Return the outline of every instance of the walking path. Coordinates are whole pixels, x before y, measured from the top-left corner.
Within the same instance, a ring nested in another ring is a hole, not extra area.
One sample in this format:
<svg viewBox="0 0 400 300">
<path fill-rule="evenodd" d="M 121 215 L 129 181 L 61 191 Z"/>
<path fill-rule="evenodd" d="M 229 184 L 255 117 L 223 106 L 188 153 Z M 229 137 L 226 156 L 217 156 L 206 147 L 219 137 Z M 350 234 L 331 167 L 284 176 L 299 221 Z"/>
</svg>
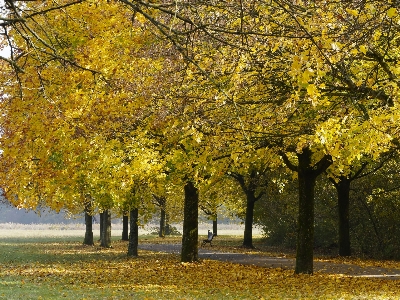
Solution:
<svg viewBox="0 0 400 300">
<path fill-rule="evenodd" d="M 249 265 L 253 265 L 270 268 L 295 269 L 295 259 L 290 258 L 272 257 L 258 255 L 254 254 L 232 253 L 213 251 L 211 247 L 199 248 L 199 258 L 206 259 Z M 376 267 L 363 267 L 352 264 L 342 264 L 330 262 L 326 262 L 314 261 L 314 272 L 317 273 L 340 274 L 353 277 L 364 277 L 386 279 L 400 279 L 400 270 Z M 143 244 L 138 246 L 140 250 L 148 250 L 158 252 L 162 252 L 180 254 L 181 248 L 181 244 Z"/>
</svg>

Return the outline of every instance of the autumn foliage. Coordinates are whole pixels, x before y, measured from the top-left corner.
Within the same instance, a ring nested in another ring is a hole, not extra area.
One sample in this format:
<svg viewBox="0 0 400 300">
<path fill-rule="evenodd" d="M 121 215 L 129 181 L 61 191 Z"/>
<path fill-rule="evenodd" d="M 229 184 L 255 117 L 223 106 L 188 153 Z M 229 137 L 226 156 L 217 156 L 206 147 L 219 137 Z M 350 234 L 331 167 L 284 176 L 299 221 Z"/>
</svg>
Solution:
<svg viewBox="0 0 400 300">
<path fill-rule="evenodd" d="M 89 214 L 112 209 L 120 215 L 137 210 L 145 221 L 155 211 L 154 196 L 168 196 L 167 205 L 175 218 L 182 220 L 182 215 L 196 215 L 198 201 L 183 214 L 183 186 L 192 185 L 194 193 L 224 181 L 226 175 L 239 174 L 247 178 L 261 170 L 282 170 L 298 181 L 297 258 L 296 273 L 313 273 L 313 259 L 315 190 L 317 179 L 325 174 L 336 184 L 346 181 L 366 165 L 378 162 L 389 153 L 395 155 L 398 147 L 399 44 L 399 17 L 397 1 L 226 1 L 153 2 L 137 1 L 5 1 L 2 8 L 0 44 L 11 53 L 1 58 L 0 91 L 1 160 L 0 185 L 9 201 L 19 207 L 34 209 L 41 205 L 55 210 L 66 209 L 76 214 L 86 209 Z M 184 230 L 184 242 L 190 236 L 197 238 L 195 219 L 190 230 Z M 348 202 L 340 212 L 339 222 L 348 222 Z M 241 209 L 237 198 L 225 205 L 237 213 Z M 340 244 L 349 243 L 346 224 L 340 234 Z M 264 179 L 277 184 L 280 178 Z M 263 195 L 255 186 L 251 193 Z M 191 255 L 196 261 L 196 245 Z"/>
<path fill-rule="evenodd" d="M 83 246 L 78 242 L 55 240 L 41 243 L 21 240 L 3 239 L 1 245 L 3 255 L 0 264 L 0 296 L 11 299 L 15 296 L 21 298 L 25 297 L 35 299 L 44 298 L 94 299 L 98 297 L 121 299 L 132 297 L 139 299 L 180 299 L 184 298 L 197 299 L 235 299 L 239 298 L 254 299 L 350 299 L 358 298 L 391 299 L 398 297 L 398 281 L 394 280 L 350 277 L 342 274 L 333 275 L 318 273 L 313 276 L 304 275 L 294 276 L 292 270 L 276 269 L 207 260 L 202 260 L 197 263 L 181 263 L 178 256 L 173 254 L 140 251 L 140 258 L 128 259 L 125 254 L 126 246 L 125 242 L 116 242 L 112 249 Z M 385 266 L 383 262 L 379 262 L 381 267 Z M 399 266 L 393 263 L 390 267 Z"/>
</svg>

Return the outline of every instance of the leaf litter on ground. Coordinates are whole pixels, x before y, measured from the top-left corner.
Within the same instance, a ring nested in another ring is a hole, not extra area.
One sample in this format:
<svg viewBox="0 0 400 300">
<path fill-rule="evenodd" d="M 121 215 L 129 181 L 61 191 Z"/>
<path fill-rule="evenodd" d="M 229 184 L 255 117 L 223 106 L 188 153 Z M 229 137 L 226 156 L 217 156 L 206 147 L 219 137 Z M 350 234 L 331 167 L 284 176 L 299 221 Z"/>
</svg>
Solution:
<svg viewBox="0 0 400 300">
<path fill-rule="evenodd" d="M 93 299 L 103 294 L 107 299 L 123 299 L 130 296 L 135 296 L 139 299 L 218 299 L 222 297 L 227 299 L 392 299 L 400 297 L 400 281 L 349 277 L 339 274 L 294 275 L 292 270 L 286 270 L 279 268 L 267 268 L 251 265 L 243 265 L 204 259 L 194 263 L 181 263 L 179 255 L 140 250 L 138 258 L 130 258 L 126 256 L 127 243 L 119 241 L 113 243 L 113 248 L 105 249 L 95 246 L 84 246 L 79 242 L 31 243 L 18 245 L 19 252 L 14 255 L 12 253 L 0 260 L 0 298 L 8 296 L 6 289 L 12 287 L 13 292 L 26 290 L 27 294 L 34 287 L 61 297 L 60 291 L 72 299 Z M 380 262 L 384 265 L 397 266 L 395 262 Z M 237 246 L 238 251 L 248 251 Z M 3 251 L 8 245 L 2 245 Z M 18 260 L 25 255 L 25 259 Z"/>
</svg>

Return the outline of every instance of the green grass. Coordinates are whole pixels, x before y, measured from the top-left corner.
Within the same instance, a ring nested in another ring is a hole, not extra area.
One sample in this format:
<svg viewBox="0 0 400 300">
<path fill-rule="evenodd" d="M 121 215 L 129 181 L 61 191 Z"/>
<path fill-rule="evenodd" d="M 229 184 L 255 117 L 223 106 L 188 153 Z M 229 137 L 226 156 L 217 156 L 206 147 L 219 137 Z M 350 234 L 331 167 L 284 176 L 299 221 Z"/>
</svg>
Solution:
<svg viewBox="0 0 400 300">
<path fill-rule="evenodd" d="M 97 264 L 106 265 L 111 269 L 115 265 L 126 262 L 126 243 L 113 239 L 114 249 L 102 249 L 98 247 L 87 247 L 81 246 L 81 240 L 73 237 L 64 238 L 14 238 L 0 239 L 0 271 L 0 299 L 130 299 L 176 299 L 207 299 L 208 297 L 201 295 L 201 291 L 183 291 L 181 295 L 177 297 L 174 289 L 170 290 L 159 285 L 152 284 L 126 288 L 120 278 L 111 277 L 108 283 L 97 282 L 90 286 L 90 278 L 81 278 L 75 274 L 68 279 L 69 270 L 79 271 L 79 266 L 85 271 Z M 143 236 L 141 241 L 151 241 L 159 239 L 154 236 Z M 164 255 L 179 261 L 178 257 L 169 255 L 157 254 L 158 258 L 162 260 Z M 220 290 L 216 295 L 229 296 L 229 291 Z M 81 279 L 85 284 L 77 284 L 77 278 Z M 102 271 L 98 269 L 92 271 L 97 275 Z M 62 254 L 53 251 L 56 249 L 62 250 Z M 171 238 L 170 242 L 175 242 L 177 238 Z M 85 272 L 85 276 L 90 276 L 90 272 Z M 108 270 L 105 271 L 107 277 Z"/>
<path fill-rule="evenodd" d="M 112 249 L 103 249 L 97 246 L 91 247 L 82 245 L 82 237 L 32 237 L 23 238 L 0 238 L 0 299 L 156 299 L 395 299 L 400 297 L 400 281 L 386 281 L 362 278 L 351 278 L 335 275 L 293 276 L 293 271 L 272 269 L 206 260 L 192 264 L 181 264 L 178 255 L 140 251 L 138 259 L 126 257 L 127 243 L 120 241 L 115 236 Z M 217 236 L 214 249 L 224 251 L 247 251 L 240 248 L 241 236 Z M 180 237 L 159 238 L 155 236 L 146 235 L 140 237 L 140 243 L 174 243 L 182 241 Z M 257 238 L 254 243 L 262 247 L 262 240 Z"/>
<path fill-rule="evenodd" d="M 97 247 L 85 247 L 81 246 L 82 239 L 75 237 L 64 237 L 60 238 L 50 237 L 43 237 L 33 238 L 0 238 L 0 267 L 1 271 L 0 278 L 0 299 L 113 299 L 122 299 L 132 294 L 124 292 L 117 296 L 112 295 L 118 291 L 114 289 L 109 290 L 100 288 L 94 285 L 91 289 L 90 285 L 82 288 L 74 282 L 75 276 L 70 280 L 64 275 L 68 273 L 69 266 L 76 271 L 77 266 L 81 265 L 83 270 L 92 263 L 97 261 L 101 262 L 117 260 L 125 256 L 122 251 L 118 253 L 101 249 Z M 113 238 L 114 244 L 118 243 L 117 238 Z M 34 273 L 37 269 L 41 269 L 41 273 Z M 49 271 L 47 274 L 42 270 L 47 268 Z M 58 276 L 58 273 L 64 273 L 63 276 Z M 75 250 L 82 247 L 82 251 Z M 62 254 L 55 250 L 62 250 Z M 56 272 L 58 268 L 61 272 Z"/>
</svg>

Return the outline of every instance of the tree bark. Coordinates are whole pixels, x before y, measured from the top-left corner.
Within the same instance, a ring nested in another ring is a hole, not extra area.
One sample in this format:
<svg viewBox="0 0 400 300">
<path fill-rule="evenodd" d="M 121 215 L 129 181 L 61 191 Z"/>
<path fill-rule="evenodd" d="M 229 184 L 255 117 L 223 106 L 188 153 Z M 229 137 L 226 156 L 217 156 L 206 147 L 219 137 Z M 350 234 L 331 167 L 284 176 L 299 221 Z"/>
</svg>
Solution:
<svg viewBox="0 0 400 300">
<path fill-rule="evenodd" d="M 169 215 L 170 214 L 166 213 L 165 222 L 165 235 L 170 235 L 171 233 L 171 226 L 169 222 Z"/>
<path fill-rule="evenodd" d="M 256 181 L 257 174 L 256 170 L 252 170 L 249 175 L 249 179 L 247 183 L 244 176 L 240 174 L 236 173 L 231 173 L 231 176 L 237 180 L 246 196 L 246 205 L 245 226 L 243 243 L 243 247 L 250 248 L 254 248 L 252 241 L 252 230 L 254 215 L 254 210 L 255 202 L 259 200 L 264 194 L 263 191 L 256 197 L 257 179 Z"/>
<path fill-rule="evenodd" d="M 337 191 L 338 197 L 338 202 L 339 224 L 339 256 L 351 256 L 350 232 L 349 215 L 350 187 L 351 179 L 344 177 L 340 177 L 340 179 L 335 186 Z"/>
<path fill-rule="evenodd" d="M 109 210 L 105 210 L 103 213 L 103 230 L 101 234 L 102 238 L 101 239 L 101 247 L 110 248 L 111 246 L 111 214 Z"/>
<path fill-rule="evenodd" d="M 184 211 L 183 234 L 182 241 L 181 262 L 193 262 L 198 260 L 198 205 L 199 201 L 198 194 L 198 190 L 192 182 L 188 181 L 184 188 L 185 195 L 184 204 Z"/>
<path fill-rule="evenodd" d="M 129 238 L 128 251 L 127 255 L 130 256 L 134 256 L 134 257 L 138 256 L 138 208 L 133 208 L 130 212 L 130 233 Z"/>
<path fill-rule="evenodd" d="M 164 196 L 159 196 L 155 194 L 153 194 L 153 197 L 155 201 L 156 205 L 160 207 L 160 214 L 161 214 L 160 218 L 159 227 L 159 232 L 158 230 L 159 237 L 165 237 L 166 233 L 166 197 Z"/>
<path fill-rule="evenodd" d="M 313 174 L 299 170 L 298 178 L 299 184 L 299 207 L 298 224 L 297 247 L 296 262 L 295 273 L 298 274 L 302 273 L 309 274 L 313 274 L 313 256 L 314 234 L 314 193 L 316 178 Z"/>
<path fill-rule="evenodd" d="M 246 209 L 245 226 L 244 235 L 243 246 L 247 248 L 254 248 L 253 244 L 252 243 L 252 230 L 254 214 L 254 208 L 256 200 L 257 200 L 254 194 L 254 191 L 247 191 L 246 194 Z"/>
<path fill-rule="evenodd" d="M 159 237 L 165 237 L 166 218 L 165 208 L 163 207 L 161 207 L 161 211 L 159 231 Z"/>
<path fill-rule="evenodd" d="M 123 223 L 122 240 L 124 241 L 128 241 L 129 239 L 129 217 L 126 215 L 124 215 L 123 218 Z"/>
<path fill-rule="evenodd" d="M 297 153 L 298 161 L 298 166 L 294 167 L 288 160 L 287 157 L 283 157 L 286 163 L 291 169 L 298 171 L 299 195 L 299 209 L 298 224 L 297 247 L 295 273 L 298 274 L 313 274 L 313 257 L 314 235 L 314 198 L 316 179 L 319 175 L 329 167 L 332 162 L 331 160 L 331 156 L 327 155 L 314 165 L 312 163 L 312 151 L 308 148 L 304 148 L 302 153 Z"/>
<path fill-rule="evenodd" d="M 101 241 L 103 240 L 104 222 L 104 212 L 100 212 L 99 217 L 100 215 L 100 222 L 99 220 L 100 227 L 99 225 L 100 229 L 100 237 L 99 242 L 100 240 L 100 246 L 103 242 Z"/>
<path fill-rule="evenodd" d="M 321 160 L 314 164 L 312 164 L 312 151 L 307 147 L 303 148 L 301 153 L 297 153 L 298 162 L 298 166 L 296 166 L 291 162 L 283 151 L 279 152 L 288 168 L 298 173 L 299 195 L 299 212 L 298 221 L 297 244 L 296 262 L 295 271 L 296 274 L 313 274 L 313 256 L 314 234 L 314 195 L 316 180 L 316 178 L 332 164 L 332 157 L 329 155 L 325 155 Z"/>
<path fill-rule="evenodd" d="M 93 218 L 90 213 L 90 208 L 86 208 L 85 206 L 85 236 L 83 244 L 86 245 L 90 245 L 90 246 L 94 245 L 93 234 L 92 218 Z"/>
<path fill-rule="evenodd" d="M 216 214 L 213 220 L 213 232 L 214 236 L 217 236 L 218 225 L 217 220 L 217 216 Z"/>
</svg>

